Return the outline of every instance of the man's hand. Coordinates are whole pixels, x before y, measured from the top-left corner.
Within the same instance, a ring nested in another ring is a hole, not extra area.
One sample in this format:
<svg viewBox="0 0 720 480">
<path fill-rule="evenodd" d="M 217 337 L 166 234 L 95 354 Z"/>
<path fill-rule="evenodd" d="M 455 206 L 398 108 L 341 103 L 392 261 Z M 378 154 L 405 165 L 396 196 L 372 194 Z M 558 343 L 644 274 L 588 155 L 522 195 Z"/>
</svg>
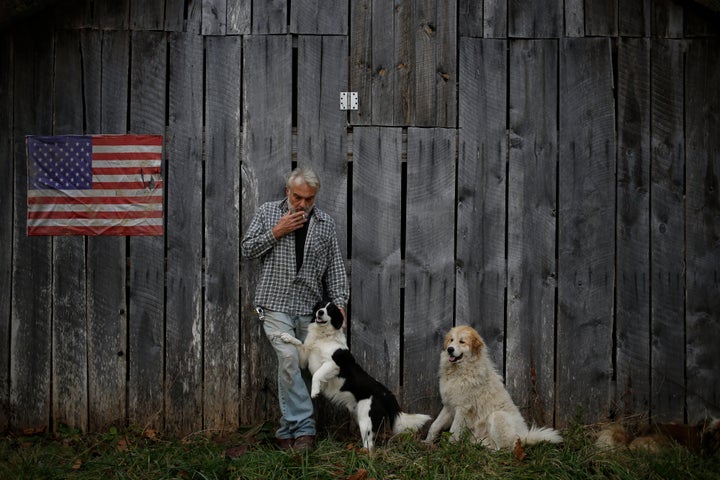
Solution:
<svg viewBox="0 0 720 480">
<path fill-rule="evenodd" d="M 275 238 L 278 239 L 302 227 L 307 221 L 307 214 L 303 211 L 295 211 L 297 212 L 285 214 L 272 229 L 272 232 Z"/>
<path fill-rule="evenodd" d="M 347 321 L 345 309 L 341 307 L 339 307 L 337 308 L 341 311 L 343 318 L 342 328 L 345 332 L 347 329 Z"/>
</svg>

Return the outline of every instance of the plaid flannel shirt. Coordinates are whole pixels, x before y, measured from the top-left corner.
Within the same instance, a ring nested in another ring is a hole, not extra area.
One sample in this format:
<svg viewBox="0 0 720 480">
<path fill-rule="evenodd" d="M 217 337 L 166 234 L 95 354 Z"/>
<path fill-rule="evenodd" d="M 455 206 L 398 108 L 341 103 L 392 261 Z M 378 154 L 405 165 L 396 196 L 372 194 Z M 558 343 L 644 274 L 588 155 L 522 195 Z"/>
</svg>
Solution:
<svg viewBox="0 0 720 480">
<path fill-rule="evenodd" d="M 261 272 L 255 295 L 255 304 L 261 307 L 294 315 L 312 315 L 315 304 L 325 298 L 329 298 L 339 306 L 345 308 L 349 297 L 345 267 L 337 239 L 334 220 L 326 213 L 315 207 L 311 216 L 304 249 L 304 261 L 298 273 L 296 268 L 295 237 L 294 231 L 276 240 L 271 230 L 288 210 L 288 202 L 286 198 L 282 200 L 269 202 L 262 204 L 255 215 L 241 244 L 243 255 L 248 258 L 261 260 Z M 327 289 L 326 293 L 323 288 L 323 284 Z"/>
</svg>

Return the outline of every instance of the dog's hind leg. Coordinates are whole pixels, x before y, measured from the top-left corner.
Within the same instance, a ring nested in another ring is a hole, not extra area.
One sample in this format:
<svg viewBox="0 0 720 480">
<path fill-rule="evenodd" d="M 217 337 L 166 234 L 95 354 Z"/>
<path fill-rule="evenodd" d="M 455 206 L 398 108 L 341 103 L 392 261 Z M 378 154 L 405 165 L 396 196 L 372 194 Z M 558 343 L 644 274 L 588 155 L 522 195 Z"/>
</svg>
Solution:
<svg viewBox="0 0 720 480">
<path fill-rule="evenodd" d="M 519 425 L 517 420 L 511 415 L 503 411 L 495 411 L 489 415 L 487 423 L 487 438 L 483 440 L 483 444 L 491 448 L 498 450 L 504 448 L 512 449 L 517 440 L 527 435 L 527 428 L 522 421 Z"/>
<path fill-rule="evenodd" d="M 374 449 L 374 434 L 371 416 L 370 417 L 371 399 L 365 399 L 358 402 L 356 409 L 356 417 L 364 448 L 365 448 L 370 452 Z"/>
</svg>

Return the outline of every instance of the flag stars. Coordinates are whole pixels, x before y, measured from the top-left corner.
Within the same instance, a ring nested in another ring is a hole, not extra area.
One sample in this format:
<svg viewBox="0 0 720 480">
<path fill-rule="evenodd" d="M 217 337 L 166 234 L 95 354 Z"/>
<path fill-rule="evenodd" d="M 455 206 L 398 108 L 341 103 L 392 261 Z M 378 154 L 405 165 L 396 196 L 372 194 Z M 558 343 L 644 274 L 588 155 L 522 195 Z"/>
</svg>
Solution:
<svg viewBox="0 0 720 480">
<path fill-rule="evenodd" d="M 90 140 L 83 137 L 59 140 L 55 138 L 46 138 L 28 141 L 28 150 L 29 158 L 33 163 L 29 177 L 29 184 L 38 189 L 87 189 L 92 188 L 92 178 L 87 175 L 87 171 L 91 170 Z"/>
</svg>

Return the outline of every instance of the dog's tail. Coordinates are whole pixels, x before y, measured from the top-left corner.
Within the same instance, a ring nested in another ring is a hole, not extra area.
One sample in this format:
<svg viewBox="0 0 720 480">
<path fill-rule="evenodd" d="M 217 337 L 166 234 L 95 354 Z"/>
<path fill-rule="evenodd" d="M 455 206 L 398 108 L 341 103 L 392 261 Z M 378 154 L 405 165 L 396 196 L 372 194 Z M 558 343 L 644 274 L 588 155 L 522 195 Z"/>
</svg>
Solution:
<svg viewBox="0 0 720 480">
<path fill-rule="evenodd" d="M 406 431 L 410 431 L 414 432 L 423 427 L 426 423 L 432 419 L 431 416 L 424 414 L 410 414 L 402 412 L 399 412 L 397 416 L 395 417 L 393 427 L 392 426 L 393 433 L 397 434 Z"/>
<path fill-rule="evenodd" d="M 540 427 L 532 426 L 529 431 L 525 439 L 525 443 L 530 445 L 542 442 L 556 443 L 562 443 L 563 441 L 562 437 L 558 431 L 554 429 L 546 427 Z"/>
</svg>

